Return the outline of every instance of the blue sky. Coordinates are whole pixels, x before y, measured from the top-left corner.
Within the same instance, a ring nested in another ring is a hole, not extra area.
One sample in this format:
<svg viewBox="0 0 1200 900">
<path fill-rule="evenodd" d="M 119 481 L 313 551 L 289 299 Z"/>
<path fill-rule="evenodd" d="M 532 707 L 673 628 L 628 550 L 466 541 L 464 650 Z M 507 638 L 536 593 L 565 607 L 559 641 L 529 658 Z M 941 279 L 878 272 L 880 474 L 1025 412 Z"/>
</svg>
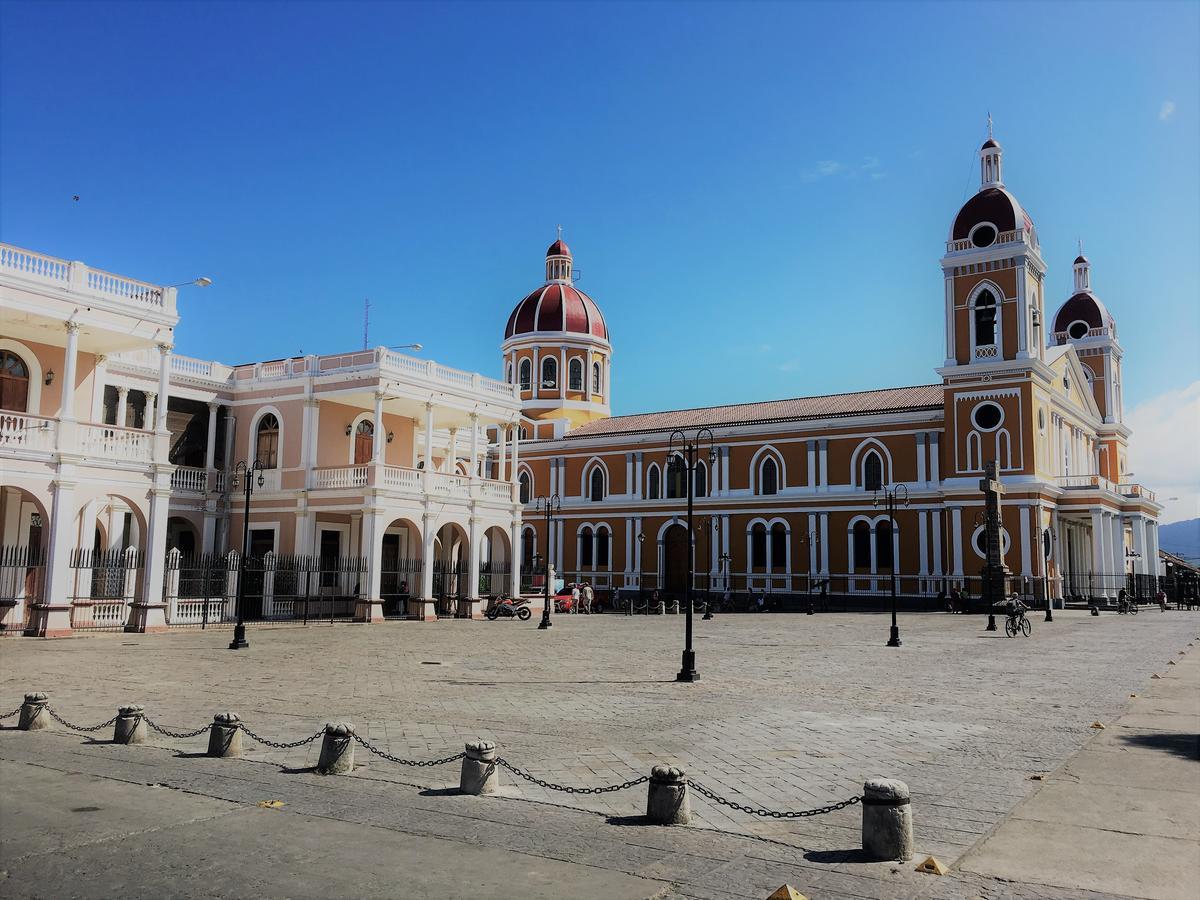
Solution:
<svg viewBox="0 0 1200 900">
<path fill-rule="evenodd" d="M 1131 406 L 1197 381 L 1200 332 L 1200 4 L 1077 4 L 247 4 L 3 2 L 0 13 L 0 238 L 160 283 L 209 274 L 213 287 L 183 291 L 179 352 L 231 362 L 360 347 L 363 297 L 372 298 L 372 343 L 421 342 L 441 362 L 499 375 L 502 327 L 514 303 L 541 281 L 543 253 L 561 222 L 588 291 L 605 311 L 615 344 L 615 411 L 626 412 L 930 382 L 942 357 L 942 284 L 937 264 L 952 216 L 977 185 L 976 155 L 991 110 L 1005 152 L 1005 179 L 1038 225 L 1054 304 L 1068 296 L 1077 237 L 1094 263 L 1094 284 L 1118 320 L 1126 356 L 1126 398 Z"/>
</svg>

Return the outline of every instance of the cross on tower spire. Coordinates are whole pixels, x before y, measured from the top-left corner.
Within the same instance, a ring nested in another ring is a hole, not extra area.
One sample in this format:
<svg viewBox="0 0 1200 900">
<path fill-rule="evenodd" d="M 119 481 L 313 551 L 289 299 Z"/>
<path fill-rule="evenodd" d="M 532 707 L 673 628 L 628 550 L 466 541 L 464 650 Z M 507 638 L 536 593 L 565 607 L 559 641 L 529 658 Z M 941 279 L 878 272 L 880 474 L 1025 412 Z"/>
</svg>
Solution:
<svg viewBox="0 0 1200 900">
<path fill-rule="evenodd" d="M 987 116 L 988 138 L 993 139 L 993 126 L 992 117 L 989 110 Z"/>
<path fill-rule="evenodd" d="M 561 224 L 556 226 L 557 232 L 557 239 L 560 240 L 562 239 L 562 232 L 563 228 Z"/>
</svg>

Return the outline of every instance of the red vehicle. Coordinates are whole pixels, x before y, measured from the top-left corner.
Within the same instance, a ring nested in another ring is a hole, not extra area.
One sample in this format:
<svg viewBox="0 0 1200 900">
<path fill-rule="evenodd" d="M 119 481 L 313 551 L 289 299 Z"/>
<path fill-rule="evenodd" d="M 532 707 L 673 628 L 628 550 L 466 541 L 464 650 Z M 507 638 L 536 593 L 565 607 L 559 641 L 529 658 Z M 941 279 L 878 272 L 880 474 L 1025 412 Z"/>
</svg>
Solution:
<svg viewBox="0 0 1200 900">
<path fill-rule="evenodd" d="M 569 613 L 573 610 L 574 602 L 572 594 L 572 584 L 567 584 L 555 594 L 554 601 L 554 608 L 556 613 Z"/>
</svg>

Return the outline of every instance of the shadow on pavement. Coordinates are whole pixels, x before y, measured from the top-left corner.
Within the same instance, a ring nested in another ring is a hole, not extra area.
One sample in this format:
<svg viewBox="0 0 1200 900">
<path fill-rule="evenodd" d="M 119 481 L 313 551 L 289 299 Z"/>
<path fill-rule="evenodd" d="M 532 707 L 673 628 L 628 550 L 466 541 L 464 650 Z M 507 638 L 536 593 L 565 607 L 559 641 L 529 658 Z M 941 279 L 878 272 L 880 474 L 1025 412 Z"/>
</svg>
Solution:
<svg viewBox="0 0 1200 900">
<path fill-rule="evenodd" d="M 1121 735 L 1121 740 L 1130 745 L 1144 748 L 1164 751 L 1190 760 L 1200 760 L 1200 735 L 1192 734 L 1166 733 L 1140 733 L 1136 734 Z"/>
<path fill-rule="evenodd" d="M 811 862 L 827 864 L 858 863 L 875 863 L 879 861 L 869 857 L 862 849 L 815 851 L 807 851 L 804 855 L 804 859 Z"/>
</svg>

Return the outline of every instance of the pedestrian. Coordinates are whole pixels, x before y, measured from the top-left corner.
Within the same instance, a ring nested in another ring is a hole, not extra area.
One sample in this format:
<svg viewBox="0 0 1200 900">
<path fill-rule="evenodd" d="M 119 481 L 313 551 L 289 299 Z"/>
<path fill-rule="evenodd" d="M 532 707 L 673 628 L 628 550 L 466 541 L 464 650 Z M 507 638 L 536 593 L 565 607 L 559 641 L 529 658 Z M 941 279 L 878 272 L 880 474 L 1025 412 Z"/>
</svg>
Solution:
<svg viewBox="0 0 1200 900">
<path fill-rule="evenodd" d="M 1166 611 L 1167 607 L 1167 594 L 1160 588 L 1156 595 L 1156 599 L 1160 607 L 1160 611 Z"/>
<path fill-rule="evenodd" d="M 574 614 L 577 613 L 580 599 L 580 591 L 578 583 L 572 583 L 570 595 L 571 599 L 571 604 L 570 613 Z"/>
<path fill-rule="evenodd" d="M 760 588 L 757 600 L 757 608 L 759 612 L 766 612 L 765 602 L 766 604 L 765 589 Z"/>
<path fill-rule="evenodd" d="M 732 608 L 731 591 L 728 585 L 724 588 L 721 605 L 721 611 L 724 613 L 730 612 Z"/>
<path fill-rule="evenodd" d="M 582 600 L 583 606 L 586 612 L 590 613 L 593 611 L 592 607 L 595 597 L 593 589 L 590 583 L 584 583 Z"/>
</svg>

